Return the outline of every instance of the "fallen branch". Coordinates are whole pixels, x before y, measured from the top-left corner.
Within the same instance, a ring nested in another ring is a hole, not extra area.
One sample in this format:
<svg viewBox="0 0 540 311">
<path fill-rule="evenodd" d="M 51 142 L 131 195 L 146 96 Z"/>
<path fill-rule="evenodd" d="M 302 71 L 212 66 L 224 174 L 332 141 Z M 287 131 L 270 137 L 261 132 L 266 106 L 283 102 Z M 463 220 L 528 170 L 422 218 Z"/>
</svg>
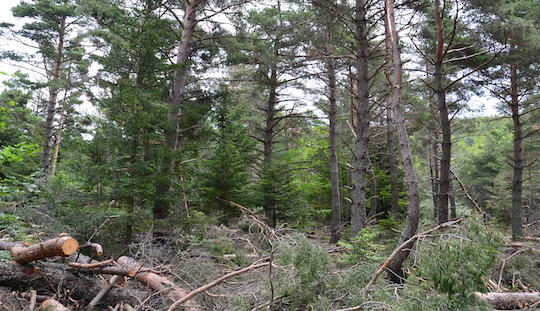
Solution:
<svg viewBox="0 0 540 311">
<path fill-rule="evenodd" d="M 530 307 L 540 302 L 540 292 L 528 293 L 519 292 L 505 293 L 484 293 L 474 292 L 475 296 L 480 300 L 488 303 L 492 305 L 495 309 L 502 310 L 507 310 L 522 309 Z"/>
<path fill-rule="evenodd" d="M 29 246 L 19 242 L 0 242 L 0 249 L 9 251 L 14 261 L 20 264 L 26 264 L 33 261 L 56 257 L 59 256 L 66 257 L 71 255 L 77 251 L 79 247 L 78 241 L 71 237 L 67 236 L 62 236 L 33 245 Z"/>
<path fill-rule="evenodd" d="M 213 281 L 194 290 L 180 299 L 174 302 L 168 309 L 168 311 L 173 311 L 183 303 L 187 301 L 196 295 L 205 291 L 212 287 L 216 286 L 225 280 L 232 277 L 246 272 L 255 269 L 262 267 L 268 266 L 271 262 L 265 262 L 267 263 L 254 264 L 242 269 L 234 271 L 223 276 Z"/>
<path fill-rule="evenodd" d="M 89 269 L 107 266 L 111 265 L 113 262 L 112 258 L 108 260 L 99 262 L 91 263 L 86 263 L 70 262 L 66 263 L 71 267 L 85 269 Z"/>
<path fill-rule="evenodd" d="M 478 204 L 472 197 L 467 190 L 464 184 L 452 170 L 450 170 L 450 171 L 453 176 L 457 181 L 465 195 L 465 196 L 481 214 L 483 217 L 487 214 L 486 213 Z"/>
<path fill-rule="evenodd" d="M 393 259 L 405 247 L 419 238 L 427 235 L 442 228 L 452 226 L 462 221 L 462 219 L 458 219 L 453 221 L 452 221 L 441 224 L 433 228 L 413 236 L 406 241 L 402 243 L 399 247 L 395 249 L 392 253 L 380 267 L 375 273 L 372 278 L 364 288 L 362 291 L 362 294 L 365 294 L 369 288 L 373 285 L 381 274 L 382 274 Z"/>
<path fill-rule="evenodd" d="M 101 244 L 88 242 L 80 246 L 81 249 L 88 248 L 93 248 L 95 253 L 98 257 L 103 255 L 104 254 L 103 247 L 100 245 Z"/>
<path fill-rule="evenodd" d="M 88 311 L 92 311 L 94 308 L 111 289 L 112 287 L 118 283 L 121 283 L 123 277 L 116 275 L 114 275 L 107 284 L 105 284 L 95 297 L 92 299 L 88 305 L 87 309 Z"/>
<path fill-rule="evenodd" d="M 167 296 L 174 301 L 179 300 L 186 296 L 188 293 L 183 289 L 179 287 L 167 278 L 156 274 L 152 272 L 145 272 L 146 269 L 134 259 L 126 256 L 121 256 L 117 261 L 124 269 L 138 271 L 134 278 L 134 279 L 138 281 L 163 295 Z M 184 307 L 184 311 L 201 311 L 194 303 L 188 302 Z"/>
</svg>

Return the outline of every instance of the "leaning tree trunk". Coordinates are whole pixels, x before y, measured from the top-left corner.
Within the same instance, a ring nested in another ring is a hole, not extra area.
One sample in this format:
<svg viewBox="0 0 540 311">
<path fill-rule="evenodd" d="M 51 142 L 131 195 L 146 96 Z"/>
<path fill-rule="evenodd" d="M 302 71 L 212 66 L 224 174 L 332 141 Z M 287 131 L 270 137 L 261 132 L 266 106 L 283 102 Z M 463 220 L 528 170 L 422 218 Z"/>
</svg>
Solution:
<svg viewBox="0 0 540 311">
<path fill-rule="evenodd" d="M 174 155 L 177 149 L 178 135 L 178 124 L 180 109 L 184 101 L 186 84 L 189 66 L 189 60 L 192 50 L 193 33 L 196 22 L 197 7 L 203 0 L 189 0 L 185 9 L 182 37 L 179 43 L 176 63 L 177 67 L 170 96 L 170 101 L 168 107 L 168 113 L 165 128 L 164 126 L 166 151 L 161 161 L 161 176 L 156 185 L 156 197 L 153 208 L 153 219 L 165 219 L 169 214 L 169 193 L 171 184 L 170 175 L 173 171 Z"/>
<path fill-rule="evenodd" d="M 517 63 L 513 63 L 511 66 L 510 79 L 511 77 L 511 106 L 514 134 L 514 151 L 513 156 L 514 160 L 513 167 L 512 194 L 512 208 L 511 212 L 512 232 L 512 239 L 516 240 L 523 236 L 522 227 L 522 195 L 523 173 L 524 162 L 523 147 L 523 139 L 522 126 L 520 118 L 517 73 Z"/>
<path fill-rule="evenodd" d="M 336 79 L 336 72 L 334 55 L 333 36 L 333 20 L 327 31 L 328 35 L 327 36 L 327 59 L 326 63 L 328 79 L 329 115 L 329 126 L 330 162 L 331 192 L 331 207 L 332 211 L 331 224 L 331 232 L 330 243 L 337 243 L 340 238 L 339 229 L 341 221 L 341 205 L 339 181 L 339 171 L 337 153 L 337 134 L 336 130 L 337 116 L 337 101 L 336 90 L 337 86 Z"/>
<path fill-rule="evenodd" d="M 354 142 L 353 151 L 353 166 L 351 174 L 352 187 L 351 200 L 352 198 L 351 219 L 351 230 L 353 235 L 356 235 L 365 225 L 366 212 L 365 208 L 366 200 L 366 178 L 368 165 L 369 125 L 369 86 L 368 63 L 368 50 L 369 48 L 367 24 L 366 0 L 356 0 L 356 16 L 355 20 L 356 26 L 356 32 L 357 54 L 356 63 L 357 69 L 356 82 L 357 90 L 355 111 L 357 124 L 355 128 L 356 137 Z"/>
<path fill-rule="evenodd" d="M 443 63 L 444 59 L 444 32 L 442 16 L 440 5 L 440 0 L 434 0 L 435 10 L 436 36 L 437 37 L 435 66 L 435 80 L 437 100 L 439 109 L 441 129 L 442 131 L 442 142 L 440 168 L 439 181 L 439 205 L 438 218 L 440 224 L 448 221 L 449 210 L 448 205 L 449 201 L 450 175 L 451 147 L 451 132 L 448 108 L 446 101 L 446 91 L 444 85 Z"/>
<path fill-rule="evenodd" d="M 414 236 L 418 228 L 420 210 L 419 209 L 420 203 L 417 178 L 408 142 L 408 135 L 400 103 L 401 98 L 402 76 L 402 70 L 401 59 L 398 40 L 398 35 L 395 23 L 394 10 L 394 4 L 393 0 L 385 0 L 386 13 L 387 37 L 390 41 L 393 68 L 392 83 L 392 95 L 391 100 L 394 117 L 394 122 L 398 138 L 400 150 L 400 154 L 404 170 L 404 176 L 407 188 L 407 196 L 409 203 L 407 214 L 407 224 L 401 236 L 401 244 Z M 388 275 L 391 280 L 398 281 L 403 275 L 402 266 L 409 254 L 412 245 L 415 241 L 411 241 L 411 245 L 404 247 L 404 251 L 400 252 L 391 262 L 388 267 L 391 272 Z"/>
<path fill-rule="evenodd" d="M 55 53 L 57 53 L 51 78 L 48 82 L 53 84 L 49 88 L 49 94 L 47 106 L 47 114 L 44 127 L 45 129 L 44 142 L 41 163 L 41 167 L 45 182 L 51 175 L 50 167 L 51 163 L 51 150 L 53 146 L 54 130 L 54 119 L 56 112 L 58 97 L 60 90 L 56 84 L 58 84 L 62 74 L 62 68 L 64 64 L 65 41 L 66 21 L 66 17 L 62 17 L 59 21 L 59 30 L 58 45 Z"/>
</svg>

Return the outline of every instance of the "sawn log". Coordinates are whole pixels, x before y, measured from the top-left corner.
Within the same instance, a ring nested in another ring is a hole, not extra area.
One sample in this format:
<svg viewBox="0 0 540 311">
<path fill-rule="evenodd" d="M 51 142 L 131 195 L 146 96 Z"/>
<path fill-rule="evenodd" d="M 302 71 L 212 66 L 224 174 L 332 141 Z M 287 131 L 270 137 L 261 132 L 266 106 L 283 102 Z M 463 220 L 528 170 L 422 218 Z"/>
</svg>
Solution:
<svg viewBox="0 0 540 311">
<path fill-rule="evenodd" d="M 48 258 L 52 258 L 58 256 L 66 257 L 71 255 L 77 251 L 79 247 L 78 241 L 69 236 L 62 236 L 45 241 L 34 245 L 28 246 L 19 242 L 8 242 L 0 241 L 0 249 L 9 251 L 14 261 L 20 264 L 26 264 L 36 260 L 40 260 Z"/>
</svg>

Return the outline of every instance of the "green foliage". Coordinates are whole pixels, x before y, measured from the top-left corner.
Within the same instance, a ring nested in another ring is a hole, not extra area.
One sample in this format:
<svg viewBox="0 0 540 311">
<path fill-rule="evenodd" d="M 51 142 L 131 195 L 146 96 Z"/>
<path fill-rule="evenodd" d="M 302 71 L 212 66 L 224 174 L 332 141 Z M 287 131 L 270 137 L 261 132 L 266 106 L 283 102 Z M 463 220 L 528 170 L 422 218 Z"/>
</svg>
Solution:
<svg viewBox="0 0 540 311">
<path fill-rule="evenodd" d="M 27 240 L 27 235 L 29 232 L 28 225 L 21 220 L 18 216 L 11 214 L 2 212 L 0 215 L 0 231 L 6 233 L 12 241 L 23 241 Z"/>
<path fill-rule="evenodd" d="M 433 288 L 444 296 L 434 293 L 429 293 L 437 298 L 428 304 L 437 310 L 452 310 L 456 308 L 463 310 L 469 308 L 473 311 L 477 303 L 472 294 L 476 291 L 485 291 L 484 284 L 497 260 L 498 248 L 502 245 L 499 236 L 487 228 L 480 219 L 470 218 L 458 229 L 452 231 L 433 241 L 435 245 L 429 245 L 425 243 L 421 243 L 419 251 L 419 267 L 408 280 L 413 280 L 418 277 L 428 281 L 419 283 L 411 282 L 409 290 L 414 291 L 424 290 L 428 292 Z M 399 310 L 410 310 L 407 306 Z"/>
<path fill-rule="evenodd" d="M 349 241 L 342 240 L 338 242 L 338 246 L 343 247 L 347 252 L 343 259 L 344 262 L 351 264 L 356 264 L 362 262 L 378 261 L 383 259 L 381 252 L 385 249 L 384 245 L 377 243 L 379 235 L 378 231 L 368 227 L 359 230 L 358 234 Z"/>
<path fill-rule="evenodd" d="M 325 285 L 325 279 L 329 271 L 329 260 L 326 251 L 319 247 L 311 243 L 305 237 L 300 237 L 291 244 L 280 245 L 279 252 L 276 259 L 279 264 L 286 265 L 292 265 L 293 269 L 293 275 L 289 278 L 284 279 L 279 287 L 281 294 L 290 297 L 291 304 L 286 307 L 290 310 L 295 310 L 307 305 L 311 304 L 318 299 L 318 295 L 324 293 Z"/>
</svg>

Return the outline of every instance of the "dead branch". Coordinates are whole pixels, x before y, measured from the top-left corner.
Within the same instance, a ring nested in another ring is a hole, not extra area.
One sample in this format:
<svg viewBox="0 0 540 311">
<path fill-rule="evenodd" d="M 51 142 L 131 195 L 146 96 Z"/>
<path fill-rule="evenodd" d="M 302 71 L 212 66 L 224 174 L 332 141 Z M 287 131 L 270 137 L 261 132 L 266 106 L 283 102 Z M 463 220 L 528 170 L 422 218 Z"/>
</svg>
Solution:
<svg viewBox="0 0 540 311">
<path fill-rule="evenodd" d="M 105 284 L 95 297 L 92 299 L 88 305 L 88 311 L 92 311 L 94 308 L 110 290 L 112 287 L 119 283 L 121 283 L 123 277 L 116 275 L 114 275 L 107 284 Z"/>
<path fill-rule="evenodd" d="M 98 257 L 103 255 L 104 254 L 103 247 L 100 245 L 101 244 L 88 242 L 79 247 L 81 248 L 79 249 L 90 248 L 94 249 L 95 254 L 98 256 Z"/>
<path fill-rule="evenodd" d="M 103 261 L 92 263 L 84 263 L 70 262 L 66 263 L 71 267 L 85 269 L 89 269 L 107 266 L 111 265 L 113 262 L 113 260 L 111 259 Z"/>
<path fill-rule="evenodd" d="M 183 303 L 187 301 L 196 295 L 207 290 L 212 287 L 216 286 L 225 280 L 232 277 L 246 272 L 255 269 L 266 266 L 270 264 L 270 261 L 265 263 L 257 264 L 253 264 L 247 267 L 227 274 L 213 281 L 194 290 L 189 293 L 182 298 L 174 302 L 168 309 L 168 311 L 173 311 Z"/>
</svg>

